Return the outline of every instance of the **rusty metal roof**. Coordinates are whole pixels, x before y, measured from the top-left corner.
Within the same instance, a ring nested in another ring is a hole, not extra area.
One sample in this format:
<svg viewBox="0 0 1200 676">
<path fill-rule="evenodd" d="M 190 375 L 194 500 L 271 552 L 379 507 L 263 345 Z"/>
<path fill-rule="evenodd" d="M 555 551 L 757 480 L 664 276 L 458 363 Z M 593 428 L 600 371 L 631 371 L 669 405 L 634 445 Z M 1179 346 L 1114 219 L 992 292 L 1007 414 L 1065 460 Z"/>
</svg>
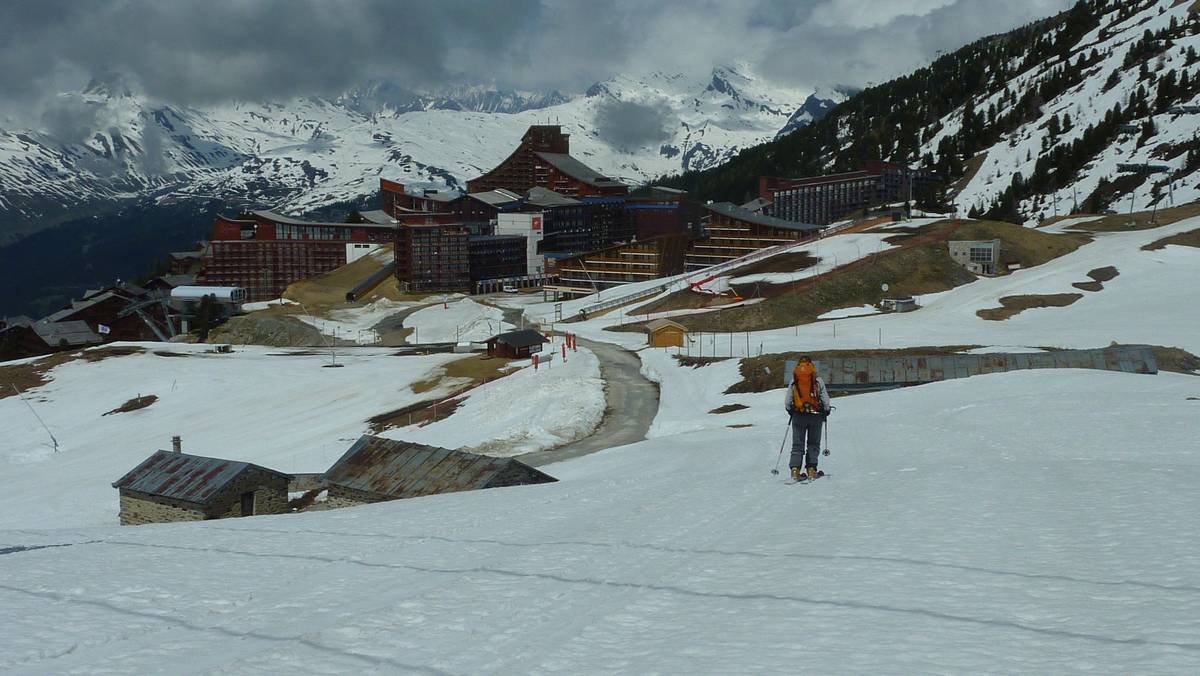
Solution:
<svg viewBox="0 0 1200 676">
<path fill-rule="evenodd" d="M 328 484 L 393 498 L 405 498 L 451 492 L 517 485 L 553 482 L 554 478 L 511 458 L 498 458 L 368 435 L 363 435 L 324 475 Z"/>
<path fill-rule="evenodd" d="M 112 484 L 114 488 L 122 488 L 202 505 L 207 504 L 219 493 L 222 488 L 245 471 L 252 468 L 284 477 L 288 475 L 250 463 L 171 452 L 159 450 L 123 477 Z"/>
</svg>

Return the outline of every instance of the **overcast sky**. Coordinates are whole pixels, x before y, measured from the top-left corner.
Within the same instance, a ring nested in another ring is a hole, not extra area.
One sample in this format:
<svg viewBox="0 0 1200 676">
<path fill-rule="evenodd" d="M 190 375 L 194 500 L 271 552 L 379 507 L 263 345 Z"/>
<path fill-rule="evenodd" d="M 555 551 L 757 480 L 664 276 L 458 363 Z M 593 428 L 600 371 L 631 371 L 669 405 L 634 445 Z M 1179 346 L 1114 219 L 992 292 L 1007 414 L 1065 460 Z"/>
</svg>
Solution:
<svg viewBox="0 0 1200 676">
<path fill-rule="evenodd" d="M 1067 8 L 1071 0 L 508 0 L 493 2 L 437 0 L 0 0 L 0 115 L 41 115 L 54 92 L 77 88 L 98 73 L 121 73 L 137 88 L 162 101 L 184 105 L 234 99 L 265 100 L 300 95 L 333 95 L 370 78 L 385 78 L 416 88 L 446 82 L 483 82 L 508 87 L 576 92 L 615 73 L 663 70 L 704 74 L 715 64 L 746 62 L 779 84 L 807 86 L 880 82 L 928 62 L 939 49 L 952 49 L 984 35 L 1000 32 Z"/>
</svg>

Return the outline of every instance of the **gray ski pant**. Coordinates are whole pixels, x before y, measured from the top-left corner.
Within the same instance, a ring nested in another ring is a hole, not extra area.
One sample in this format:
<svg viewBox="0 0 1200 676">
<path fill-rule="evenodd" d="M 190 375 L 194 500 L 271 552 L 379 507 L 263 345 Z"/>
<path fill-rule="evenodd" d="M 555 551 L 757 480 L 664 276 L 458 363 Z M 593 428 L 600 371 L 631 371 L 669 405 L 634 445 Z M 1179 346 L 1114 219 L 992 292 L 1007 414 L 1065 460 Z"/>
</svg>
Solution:
<svg viewBox="0 0 1200 676">
<path fill-rule="evenodd" d="M 789 467 L 814 467 L 818 465 L 821 435 L 824 422 L 820 415 L 804 413 L 791 413 L 792 434 L 792 448 Z"/>
</svg>

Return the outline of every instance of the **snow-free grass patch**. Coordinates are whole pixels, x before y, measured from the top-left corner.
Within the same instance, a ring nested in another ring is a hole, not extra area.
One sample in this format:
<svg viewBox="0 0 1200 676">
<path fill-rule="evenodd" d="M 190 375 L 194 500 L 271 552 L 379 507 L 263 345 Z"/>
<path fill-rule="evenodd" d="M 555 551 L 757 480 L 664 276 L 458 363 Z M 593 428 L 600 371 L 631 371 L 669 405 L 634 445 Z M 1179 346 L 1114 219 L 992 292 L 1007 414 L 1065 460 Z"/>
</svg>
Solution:
<svg viewBox="0 0 1200 676">
<path fill-rule="evenodd" d="M 1008 319 L 1028 309 L 1069 306 L 1084 296 L 1076 293 L 1065 293 L 1063 294 L 1039 294 L 1012 296 L 1006 296 L 999 299 L 1002 307 L 981 309 L 975 313 L 982 319 L 993 321 L 1000 321 Z"/>
<path fill-rule="evenodd" d="M 139 395 L 128 400 L 120 406 L 105 413 L 101 416 L 107 416 L 119 413 L 129 412 L 145 408 L 158 401 L 158 397 L 152 394 L 143 396 Z"/>
<path fill-rule="evenodd" d="M 727 404 L 713 409 L 708 412 L 711 414 L 722 414 L 747 409 L 748 407 L 742 404 Z"/>
<path fill-rule="evenodd" d="M 1098 268 L 1091 270 L 1088 274 L 1092 281 L 1086 282 L 1078 282 L 1071 284 L 1076 288 L 1091 292 L 1096 292 L 1100 291 L 1104 288 L 1103 283 L 1113 280 L 1119 275 L 1119 271 L 1113 266 L 1105 266 L 1107 267 Z"/>
<path fill-rule="evenodd" d="M 0 366 L 0 399 L 17 394 L 13 386 L 23 391 L 34 389 L 50 381 L 49 372 L 56 367 L 77 360 L 83 360 L 89 362 L 98 362 L 108 358 L 122 356 L 144 352 L 144 348 L 133 346 L 124 346 L 120 347 L 105 347 L 77 352 L 59 352 L 30 362 Z"/>
<path fill-rule="evenodd" d="M 843 308 L 878 304 L 886 297 L 916 296 L 945 291 L 976 281 L 977 277 L 950 259 L 948 240 L 1000 240 L 1004 260 L 1018 263 L 1027 269 L 1068 254 L 1090 241 L 1088 236 L 1080 234 L 1051 234 L 1008 223 L 985 221 L 971 221 L 961 224 L 950 221 L 938 221 L 886 242 L 897 246 L 838 268 L 832 272 L 792 284 L 759 285 L 764 302 L 706 313 L 681 316 L 673 319 L 694 331 L 734 332 L 776 329 L 814 322 L 826 313 Z M 755 296 L 754 284 L 734 287 L 744 297 Z"/>
<path fill-rule="evenodd" d="M 1164 248 L 1168 245 L 1173 245 L 1186 246 L 1200 248 L 1200 229 L 1165 237 L 1140 248 L 1147 251 L 1160 250 Z"/>
<path fill-rule="evenodd" d="M 1191 204 L 1154 211 L 1138 212 L 1131 214 L 1112 214 L 1100 219 L 1079 223 L 1070 228 L 1073 230 L 1096 232 L 1117 232 L 1152 229 L 1169 225 L 1182 220 L 1200 215 L 1200 203 Z"/>
</svg>

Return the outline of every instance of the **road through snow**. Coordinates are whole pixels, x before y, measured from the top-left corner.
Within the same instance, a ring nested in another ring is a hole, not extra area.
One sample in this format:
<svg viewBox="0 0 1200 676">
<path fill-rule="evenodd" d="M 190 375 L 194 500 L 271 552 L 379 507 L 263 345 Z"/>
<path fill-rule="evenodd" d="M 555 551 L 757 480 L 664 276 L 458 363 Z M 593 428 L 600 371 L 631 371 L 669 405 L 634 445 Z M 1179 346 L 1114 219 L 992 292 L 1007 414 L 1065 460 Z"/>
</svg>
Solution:
<svg viewBox="0 0 1200 676">
<path fill-rule="evenodd" d="M 518 456 L 522 461 L 535 466 L 539 466 L 585 455 L 597 451 L 644 440 L 658 410 L 659 393 L 657 385 L 643 376 L 641 372 L 642 365 L 637 355 L 621 347 L 580 338 L 578 344 L 594 353 L 600 361 L 601 376 L 605 383 L 606 412 L 602 421 L 592 435 L 573 443 L 557 448 Z"/>
</svg>

